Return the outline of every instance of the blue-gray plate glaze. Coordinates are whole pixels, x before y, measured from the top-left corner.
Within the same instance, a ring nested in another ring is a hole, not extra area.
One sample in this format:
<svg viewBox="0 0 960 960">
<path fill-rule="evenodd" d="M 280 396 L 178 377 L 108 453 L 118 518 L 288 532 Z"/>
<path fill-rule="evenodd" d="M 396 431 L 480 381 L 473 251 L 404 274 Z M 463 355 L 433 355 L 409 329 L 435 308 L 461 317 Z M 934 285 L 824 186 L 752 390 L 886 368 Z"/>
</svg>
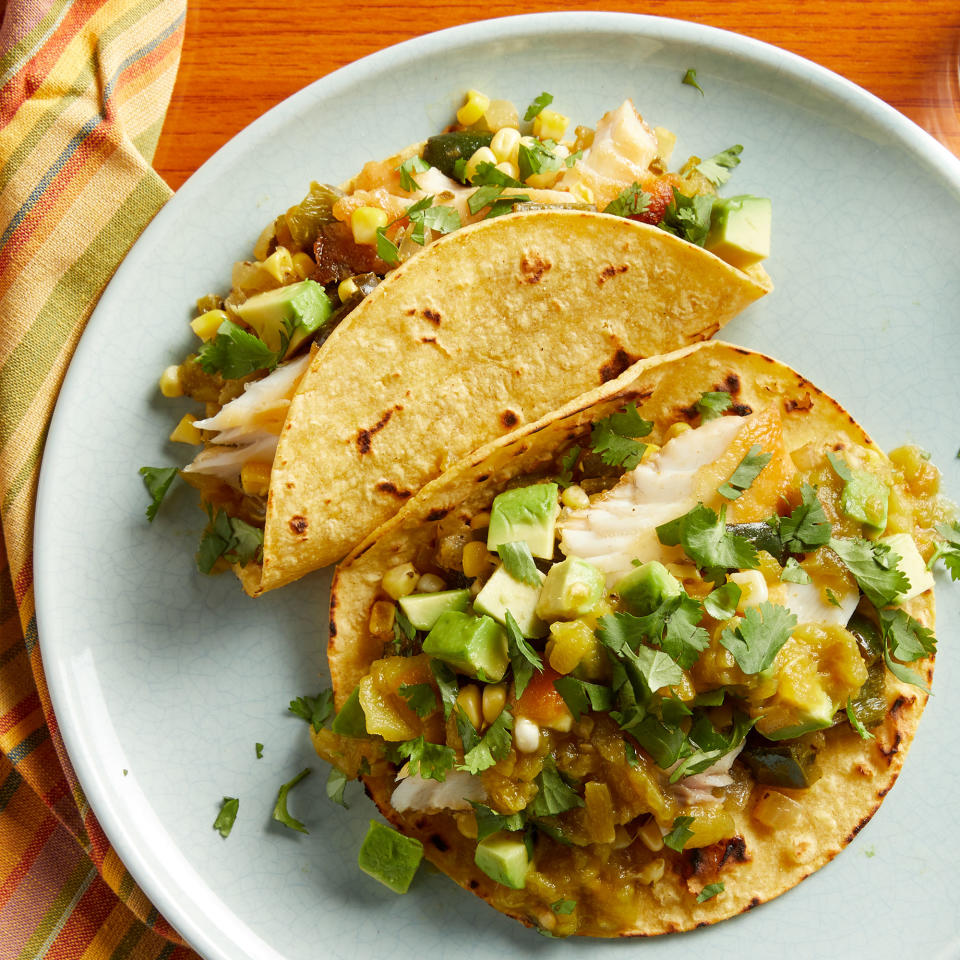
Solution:
<svg viewBox="0 0 960 960">
<path fill-rule="evenodd" d="M 213 157 L 159 214 L 125 260 L 92 317 L 64 384 L 46 449 L 37 512 L 36 589 L 43 660 L 64 739 L 87 796 L 112 843 L 152 901 L 208 960 L 337 957 L 482 959 L 518 955 L 682 957 L 696 950 L 742 958 L 929 957 L 960 955 L 954 872 L 960 853 L 955 811 L 960 782 L 955 716 L 960 697 L 957 644 L 958 589 L 941 580 L 938 592 L 940 650 L 934 693 L 902 776 L 874 819 L 839 858 L 776 901 L 711 929 L 644 942 L 549 941 L 501 916 L 442 876 L 424 869 L 407 896 L 396 897 L 355 868 L 356 851 L 375 809 L 354 791 L 347 811 L 325 799 L 326 766 L 313 755 L 303 723 L 286 712 L 288 700 L 325 684 L 327 571 L 252 602 L 231 578 L 198 576 L 192 558 L 204 519 L 189 488 L 176 491 L 150 526 L 138 467 L 183 462 L 185 448 L 164 441 L 183 409 L 157 396 L 157 375 L 192 346 L 188 322 L 196 296 L 228 287 L 231 263 L 246 256 L 264 223 L 302 197 L 311 178 L 339 183 L 362 166 L 444 127 L 470 86 L 525 104 L 546 88 L 561 111 L 590 126 L 629 95 L 647 119 L 679 133 L 676 156 L 710 155 L 736 142 L 745 149 L 728 191 L 771 196 L 774 207 L 773 293 L 730 324 L 724 337 L 771 354 L 795 367 L 845 405 L 886 449 L 909 441 L 930 449 L 953 499 L 960 497 L 960 378 L 960 163 L 918 128 L 862 90 L 808 62 L 760 43 L 695 24 L 618 14 L 551 14 L 480 23 L 429 36 L 386 50 L 324 78 L 266 114 Z M 271 822 L 277 787 L 306 766 L 314 771 L 291 795 L 291 811 L 310 828 L 306 837 Z M 224 795 L 240 797 L 239 817 L 227 841 L 210 828 Z M 694 66 L 705 95 L 680 80 Z"/>
</svg>

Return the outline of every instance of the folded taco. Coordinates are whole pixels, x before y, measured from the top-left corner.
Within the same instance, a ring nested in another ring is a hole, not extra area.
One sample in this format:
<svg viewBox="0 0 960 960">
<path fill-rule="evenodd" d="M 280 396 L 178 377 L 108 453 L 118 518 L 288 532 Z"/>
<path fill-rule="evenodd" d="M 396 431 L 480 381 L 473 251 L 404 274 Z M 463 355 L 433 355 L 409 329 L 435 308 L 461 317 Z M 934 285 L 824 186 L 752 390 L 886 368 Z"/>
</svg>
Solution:
<svg viewBox="0 0 960 960">
<path fill-rule="evenodd" d="M 916 447 L 903 447 L 886 456 L 839 404 L 793 370 L 763 355 L 712 341 L 639 363 L 555 413 L 489 444 L 432 482 L 345 560 L 336 573 L 331 596 L 329 659 L 338 712 L 332 727 L 313 734 L 317 751 L 351 776 L 361 774 L 381 812 L 447 874 L 503 912 L 553 935 L 649 936 L 716 922 L 778 896 L 838 854 L 871 817 L 896 779 L 917 726 L 933 671 L 933 578 L 926 568 L 949 508 L 937 495 L 939 474 Z"/>
</svg>

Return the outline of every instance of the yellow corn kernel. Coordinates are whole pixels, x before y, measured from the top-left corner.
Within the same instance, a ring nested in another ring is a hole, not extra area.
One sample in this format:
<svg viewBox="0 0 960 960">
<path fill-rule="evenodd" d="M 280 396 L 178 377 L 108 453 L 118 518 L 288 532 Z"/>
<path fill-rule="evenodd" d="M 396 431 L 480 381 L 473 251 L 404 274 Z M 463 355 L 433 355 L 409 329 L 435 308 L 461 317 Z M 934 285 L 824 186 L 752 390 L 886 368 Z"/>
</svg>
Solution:
<svg viewBox="0 0 960 960">
<path fill-rule="evenodd" d="M 506 161 L 516 164 L 518 159 L 518 152 L 521 136 L 519 130 L 509 127 L 504 127 L 496 132 L 491 140 L 490 147 L 498 162 Z"/>
<path fill-rule="evenodd" d="M 641 884 L 650 885 L 658 881 L 663 877 L 665 870 L 665 862 L 663 858 L 657 858 L 649 863 L 637 873 L 637 879 Z"/>
<path fill-rule="evenodd" d="M 464 172 L 466 180 L 471 181 L 481 163 L 488 163 L 496 165 L 497 159 L 492 150 L 488 147 L 479 147 L 471 156 L 466 163 Z"/>
<path fill-rule="evenodd" d="M 216 335 L 217 331 L 223 322 L 229 319 L 227 313 L 221 309 L 214 309 L 206 312 L 192 320 L 190 325 L 196 335 L 204 342 L 211 340 Z"/>
<path fill-rule="evenodd" d="M 377 238 L 377 230 L 386 227 L 389 221 L 386 212 L 380 208 L 369 206 L 362 206 L 355 209 L 351 215 L 351 227 L 354 241 L 358 244 L 375 245 Z"/>
<path fill-rule="evenodd" d="M 664 442 L 671 440 L 680 435 L 692 429 L 692 427 L 687 422 L 679 421 L 672 424 L 665 433 L 664 438 Z"/>
<path fill-rule="evenodd" d="M 396 607 L 392 602 L 381 600 L 372 604 L 368 625 L 371 635 L 385 637 L 391 635 L 396 615 Z"/>
<path fill-rule="evenodd" d="M 676 143 L 676 135 L 665 127 L 657 126 L 652 130 L 657 141 L 659 157 L 664 161 L 669 161 Z"/>
<path fill-rule="evenodd" d="M 462 565 L 464 575 L 469 578 L 482 577 L 490 571 L 493 565 L 493 556 L 487 549 L 486 544 L 482 541 L 471 541 L 464 545 L 462 556 Z"/>
<path fill-rule="evenodd" d="M 642 457 L 641 462 L 647 462 L 659 453 L 661 446 L 654 443 L 647 443 Z"/>
<path fill-rule="evenodd" d="M 484 115 L 490 104 L 490 98 L 479 91 L 471 89 L 467 92 L 465 104 L 458 110 L 456 115 L 459 123 L 465 126 L 469 126 L 478 122 Z"/>
<path fill-rule="evenodd" d="M 290 280 L 295 273 L 292 256 L 286 247 L 280 246 L 262 263 L 262 268 L 278 283 L 282 284 Z"/>
<path fill-rule="evenodd" d="M 742 592 L 736 608 L 738 614 L 742 615 L 747 607 L 756 607 L 768 600 L 768 588 L 763 573 L 758 570 L 748 570 L 731 573 L 728 579 L 739 587 Z"/>
<path fill-rule="evenodd" d="M 652 852 L 656 853 L 663 849 L 663 836 L 656 820 L 651 817 L 638 830 L 637 835 L 643 844 Z"/>
<path fill-rule="evenodd" d="M 338 295 L 341 303 L 344 303 L 359 292 L 359 288 L 352 277 L 344 280 L 338 285 Z"/>
<path fill-rule="evenodd" d="M 313 259 L 308 253 L 302 252 L 298 252 L 292 256 L 292 260 L 294 271 L 300 279 L 305 279 L 312 275 L 316 268 L 316 264 Z"/>
<path fill-rule="evenodd" d="M 484 721 L 488 724 L 492 724 L 501 713 L 506 701 L 506 684 L 485 684 L 482 695 L 482 713 Z"/>
<path fill-rule="evenodd" d="M 503 162 L 497 163 L 495 169 L 514 179 L 518 179 L 519 175 L 519 168 L 515 163 L 508 161 L 501 161 Z"/>
<path fill-rule="evenodd" d="M 417 582 L 415 590 L 419 593 L 429 593 L 441 591 L 447 586 L 445 582 L 438 574 L 428 573 L 421 576 Z"/>
<path fill-rule="evenodd" d="M 519 124 L 519 115 L 516 107 L 510 100 L 495 99 L 490 101 L 483 114 L 483 124 L 490 132 L 496 133 L 503 129 L 517 128 Z"/>
<path fill-rule="evenodd" d="M 475 729 L 480 729 L 482 722 L 481 694 L 477 684 L 468 684 L 459 689 L 456 704 L 463 709 Z"/>
<path fill-rule="evenodd" d="M 272 466 L 271 462 L 259 461 L 249 461 L 243 465 L 240 476 L 241 486 L 245 493 L 258 496 L 265 496 L 268 491 Z"/>
<path fill-rule="evenodd" d="M 591 204 L 595 204 L 595 196 L 591 188 L 581 182 L 577 182 L 572 186 L 571 193 L 577 202 Z"/>
<path fill-rule="evenodd" d="M 415 588 L 420 576 L 413 564 L 408 562 L 389 569 L 383 576 L 381 585 L 384 592 L 393 599 L 397 600 L 412 593 Z"/>
<path fill-rule="evenodd" d="M 193 425 L 196 419 L 192 414 L 185 414 L 171 433 L 169 437 L 171 441 L 197 445 L 203 442 L 200 430 Z"/>
<path fill-rule="evenodd" d="M 561 495 L 561 500 L 564 506 L 574 509 L 585 509 L 589 507 L 590 503 L 589 497 L 582 487 L 575 485 L 571 485 L 565 489 Z"/>
<path fill-rule="evenodd" d="M 470 523 L 470 529 L 473 530 L 486 529 L 489 527 L 490 517 L 490 513 L 487 511 L 483 511 L 475 516 Z"/>
<path fill-rule="evenodd" d="M 454 816 L 458 831 L 465 837 L 476 840 L 478 833 L 475 813 L 471 812 L 465 812 L 455 813 Z"/>
<path fill-rule="evenodd" d="M 183 391 L 179 377 L 179 366 L 173 365 L 166 368 L 161 375 L 159 382 L 159 387 L 163 396 L 170 398 L 178 397 L 183 395 Z"/>
<path fill-rule="evenodd" d="M 541 111 L 533 120 L 533 135 L 542 140 L 550 139 L 558 142 L 563 136 L 569 123 L 569 118 L 554 110 L 548 108 Z"/>
<path fill-rule="evenodd" d="M 526 185 L 534 189 L 550 189 L 560 177 L 562 170 L 545 170 L 539 173 L 532 174 L 523 181 Z"/>
</svg>

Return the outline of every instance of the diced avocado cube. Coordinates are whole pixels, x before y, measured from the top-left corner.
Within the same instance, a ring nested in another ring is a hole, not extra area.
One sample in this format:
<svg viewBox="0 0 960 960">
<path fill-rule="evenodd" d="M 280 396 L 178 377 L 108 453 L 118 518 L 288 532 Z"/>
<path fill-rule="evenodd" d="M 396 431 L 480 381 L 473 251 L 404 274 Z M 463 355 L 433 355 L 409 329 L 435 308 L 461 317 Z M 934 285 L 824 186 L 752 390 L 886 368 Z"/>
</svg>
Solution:
<svg viewBox="0 0 960 960">
<path fill-rule="evenodd" d="M 504 491 L 494 499 L 488 531 L 487 548 L 494 553 L 500 544 L 521 541 L 526 541 L 534 558 L 551 559 L 554 553 L 554 531 L 558 508 L 558 485 L 554 483 L 543 483 Z"/>
<path fill-rule="evenodd" d="M 577 558 L 571 557 L 550 567 L 541 589 L 536 614 L 545 621 L 572 620 L 588 614 L 594 610 L 604 595 L 605 579 L 604 573 L 591 564 Z"/>
<path fill-rule="evenodd" d="M 312 280 L 304 280 L 299 282 L 252 296 L 236 308 L 238 315 L 255 330 L 260 339 L 273 351 L 278 351 L 288 337 L 287 353 L 307 336 L 319 329 L 332 313 L 332 305 L 321 285 Z"/>
<path fill-rule="evenodd" d="M 513 889 L 523 889 L 530 864 L 528 853 L 522 836 L 516 836 L 502 831 L 493 834 L 478 843 L 475 855 L 475 863 L 482 871 L 498 883 Z"/>
<path fill-rule="evenodd" d="M 841 509 L 845 515 L 866 525 L 876 531 L 881 531 L 887 526 L 889 486 L 869 471 L 852 470 L 841 494 Z"/>
<path fill-rule="evenodd" d="M 733 266 L 742 269 L 750 266 L 768 257 L 770 252 L 771 218 L 771 201 L 767 198 L 748 196 L 737 196 L 715 200 L 711 220 L 711 228 L 704 244 L 705 248 Z"/>
<path fill-rule="evenodd" d="M 440 615 L 423 643 L 423 652 L 449 664 L 460 672 L 485 681 L 496 682 L 503 678 L 509 662 L 506 636 L 500 626 L 488 616 L 475 616 L 461 611 L 448 611 Z"/>
<path fill-rule="evenodd" d="M 908 577 L 910 588 L 896 598 L 896 603 L 901 604 L 934 587 L 935 580 L 932 572 L 926 569 L 926 565 L 912 537 L 906 533 L 900 533 L 880 538 L 880 542 L 888 544 L 901 558 L 897 565 L 897 569 Z"/>
<path fill-rule="evenodd" d="M 635 615 L 645 616 L 653 612 L 664 600 L 682 594 L 683 588 L 679 581 L 659 561 L 648 561 L 630 572 L 616 584 L 614 591 Z"/>
<path fill-rule="evenodd" d="M 515 580 L 501 564 L 491 576 L 474 600 L 474 610 L 491 617 L 501 624 L 505 624 L 507 609 L 511 612 L 523 636 L 528 638 L 545 636 L 548 630 L 547 626 L 537 615 L 536 610 L 541 589 Z M 543 583 L 543 574 L 537 571 L 540 577 Z"/>
<path fill-rule="evenodd" d="M 441 591 L 432 593 L 412 594 L 402 597 L 398 601 L 401 608 L 413 626 L 418 630 L 429 631 L 435 624 L 440 615 L 450 610 L 465 611 L 470 603 L 470 592 L 466 588 L 457 590 Z"/>
<path fill-rule="evenodd" d="M 331 723 L 331 731 L 337 734 L 352 737 L 367 737 L 365 714 L 359 700 L 359 685 L 349 696 L 340 710 L 336 715 Z"/>
<path fill-rule="evenodd" d="M 398 894 L 406 893 L 423 857 L 423 845 L 419 840 L 405 836 L 394 830 L 375 821 L 371 821 L 369 830 L 359 851 L 358 862 L 360 869 Z"/>
</svg>

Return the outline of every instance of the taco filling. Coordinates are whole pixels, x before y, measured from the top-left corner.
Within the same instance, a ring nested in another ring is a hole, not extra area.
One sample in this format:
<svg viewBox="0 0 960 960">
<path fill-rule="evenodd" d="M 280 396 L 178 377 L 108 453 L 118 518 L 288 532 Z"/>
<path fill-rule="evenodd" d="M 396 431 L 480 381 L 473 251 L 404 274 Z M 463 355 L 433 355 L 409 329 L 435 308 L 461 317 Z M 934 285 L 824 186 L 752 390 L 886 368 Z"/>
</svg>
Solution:
<svg viewBox="0 0 960 960">
<path fill-rule="evenodd" d="M 674 362 L 682 388 L 667 387 L 669 405 L 638 382 L 591 409 L 558 417 L 546 452 L 548 426 L 513 444 L 514 457 L 478 457 L 460 479 L 462 495 L 470 477 L 482 488 L 458 500 L 453 481 L 409 517 L 357 550 L 338 573 L 331 616 L 331 664 L 340 711 L 332 729 L 314 732 L 317 751 L 352 777 L 361 774 L 387 818 L 424 842 L 427 857 L 501 910 L 556 936 L 657 933 L 721 919 L 778 894 L 834 855 L 871 814 L 894 778 L 913 729 L 902 717 L 922 709 L 934 651 L 931 560 L 948 507 L 938 496 L 939 473 L 915 446 L 883 455 L 850 420 L 844 433 L 824 431 L 844 422 L 835 404 L 799 377 L 767 373 L 762 387 L 741 393 L 735 364 L 747 351 L 711 343 Z M 728 368 L 696 359 L 711 352 L 734 360 Z M 528 458 L 520 474 L 503 464 Z"/>
</svg>

